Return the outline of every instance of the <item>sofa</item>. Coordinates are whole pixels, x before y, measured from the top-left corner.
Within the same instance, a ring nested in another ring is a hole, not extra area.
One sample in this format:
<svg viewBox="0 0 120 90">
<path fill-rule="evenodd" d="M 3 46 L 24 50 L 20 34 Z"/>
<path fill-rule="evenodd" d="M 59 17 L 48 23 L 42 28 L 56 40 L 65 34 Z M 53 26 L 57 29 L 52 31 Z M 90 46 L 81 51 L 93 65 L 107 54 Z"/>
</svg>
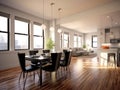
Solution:
<svg viewBox="0 0 120 90">
<path fill-rule="evenodd" d="M 72 52 L 72 56 L 74 57 L 78 56 L 87 55 L 90 53 L 88 51 L 83 49 L 84 48 L 71 48 Z"/>
</svg>

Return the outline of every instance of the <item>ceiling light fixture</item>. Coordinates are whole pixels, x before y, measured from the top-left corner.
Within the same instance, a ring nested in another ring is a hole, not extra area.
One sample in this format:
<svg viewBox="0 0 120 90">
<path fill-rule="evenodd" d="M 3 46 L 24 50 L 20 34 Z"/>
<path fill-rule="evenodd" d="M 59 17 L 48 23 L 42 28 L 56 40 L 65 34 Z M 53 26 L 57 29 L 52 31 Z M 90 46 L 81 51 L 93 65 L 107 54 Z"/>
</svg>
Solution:
<svg viewBox="0 0 120 90">
<path fill-rule="evenodd" d="M 62 8 L 58 8 L 59 18 L 59 22 L 58 33 L 61 33 L 62 31 L 60 26 L 60 22 L 61 16 Z"/>
<path fill-rule="evenodd" d="M 44 31 L 46 29 L 46 25 L 43 23 L 45 23 L 44 14 L 44 0 L 43 1 L 43 22 L 41 26 Z"/>
<path fill-rule="evenodd" d="M 53 16 L 53 6 L 56 4 L 54 3 L 49 4 L 51 5 L 51 18 L 54 19 Z M 50 31 L 54 31 L 55 29 L 53 24 L 53 20 L 50 28 Z"/>
<path fill-rule="evenodd" d="M 110 18 L 110 16 L 107 16 L 107 18 Z"/>
</svg>

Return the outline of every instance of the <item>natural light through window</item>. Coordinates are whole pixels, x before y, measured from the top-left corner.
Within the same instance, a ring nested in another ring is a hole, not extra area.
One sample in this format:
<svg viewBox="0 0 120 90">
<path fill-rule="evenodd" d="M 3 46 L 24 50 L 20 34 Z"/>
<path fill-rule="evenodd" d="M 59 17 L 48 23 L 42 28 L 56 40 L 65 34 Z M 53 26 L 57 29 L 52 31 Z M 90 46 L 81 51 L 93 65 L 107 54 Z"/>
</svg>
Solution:
<svg viewBox="0 0 120 90">
<path fill-rule="evenodd" d="M 82 47 L 82 36 L 78 36 L 78 47 Z"/>
<path fill-rule="evenodd" d="M 96 48 L 97 46 L 97 37 L 98 36 L 94 35 L 92 37 L 92 47 Z"/>
<path fill-rule="evenodd" d="M 77 35 L 74 35 L 74 47 L 77 47 Z"/>
<path fill-rule="evenodd" d="M 69 34 L 68 33 L 64 33 L 64 37 L 63 35 L 64 39 L 63 46 L 64 48 L 68 48 L 69 46 Z"/>
<path fill-rule="evenodd" d="M 33 45 L 35 50 L 35 48 L 43 48 L 43 44 L 44 46 L 43 41 L 43 31 L 41 25 L 34 24 L 33 27 L 33 37 L 34 35 L 33 39 L 34 38 L 33 42 L 34 40 L 34 45 Z"/>
<path fill-rule="evenodd" d="M 27 22 L 21 21 L 19 20 L 15 20 L 15 49 L 28 49 L 28 43 L 29 45 L 28 40 L 29 40 L 28 37 L 28 27 L 29 23 Z"/>
<path fill-rule="evenodd" d="M 8 50 L 8 17 L 0 16 L 0 50 Z"/>
</svg>

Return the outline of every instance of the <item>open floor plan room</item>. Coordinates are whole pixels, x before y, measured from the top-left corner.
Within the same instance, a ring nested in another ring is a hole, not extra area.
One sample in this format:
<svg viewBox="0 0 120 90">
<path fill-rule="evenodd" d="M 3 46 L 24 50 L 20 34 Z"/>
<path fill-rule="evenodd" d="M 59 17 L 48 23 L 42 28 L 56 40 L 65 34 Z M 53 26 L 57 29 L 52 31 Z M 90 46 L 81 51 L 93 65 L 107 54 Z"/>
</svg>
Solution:
<svg viewBox="0 0 120 90">
<path fill-rule="evenodd" d="M 120 0 L 0 0 L 0 90 L 120 90 Z"/>
<path fill-rule="evenodd" d="M 70 65 L 70 69 L 71 70 L 67 71 L 61 72 L 61 68 L 60 67 L 57 74 L 57 78 L 56 79 L 53 72 L 51 77 L 50 79 L 50 75 L 48 72 L 44 72 L 43 70 L 43 76 L 42 78 L 43 82 L 42 86 L 39 86 L 39 80 L 37 75 L 36 73 L 35 81 L 31 72 L 30 75 L 29 73 L 26 83 L 25 90 L 120 90 L 120 68 L 116 68 L 113 66 L 109 66 L 101 65 L 98 60 L 97 57 L 90 58 L 86 58 L 72 57 L 72 60 Z M 7 69 L 9 70 L 4 70 L 0 72 L 0 90 L 22 90 L 23 88 L 23 79 L 21 78 L 20 84 L 18 80 L 19 79 L 19 75 L 21 70 L 18 66 L 17 68 Z"/>
</svg>

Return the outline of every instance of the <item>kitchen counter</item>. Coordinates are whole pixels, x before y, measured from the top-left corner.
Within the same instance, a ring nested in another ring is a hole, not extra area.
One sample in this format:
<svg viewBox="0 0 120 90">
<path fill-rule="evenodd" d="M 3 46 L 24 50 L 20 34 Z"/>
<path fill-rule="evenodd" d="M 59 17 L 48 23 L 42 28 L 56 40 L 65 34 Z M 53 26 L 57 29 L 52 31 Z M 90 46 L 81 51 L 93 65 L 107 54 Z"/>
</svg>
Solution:
<svg viewBox="0 0 120 90">
<path fill-rule="evenodd" d="M 118 49 L 116 48 L 117 49 L 113 49 L 109 48 L 111 49 L 99 49 L 100 52 L 112 53 L 116 53 Z"/>
<path fill-rule="evenodd" d="M 99 55 L 99 61 L 103 63 L 106 63 L 107 64 L 108 57 L 108 53 L 115 53 L 115 66 L 117 66 L 117 55 L 118 49 L 116 48 L 112 49 L 112 48 L 108 49 L 98 49 L 99 51 L 98 57 Z"/>
</svg>

